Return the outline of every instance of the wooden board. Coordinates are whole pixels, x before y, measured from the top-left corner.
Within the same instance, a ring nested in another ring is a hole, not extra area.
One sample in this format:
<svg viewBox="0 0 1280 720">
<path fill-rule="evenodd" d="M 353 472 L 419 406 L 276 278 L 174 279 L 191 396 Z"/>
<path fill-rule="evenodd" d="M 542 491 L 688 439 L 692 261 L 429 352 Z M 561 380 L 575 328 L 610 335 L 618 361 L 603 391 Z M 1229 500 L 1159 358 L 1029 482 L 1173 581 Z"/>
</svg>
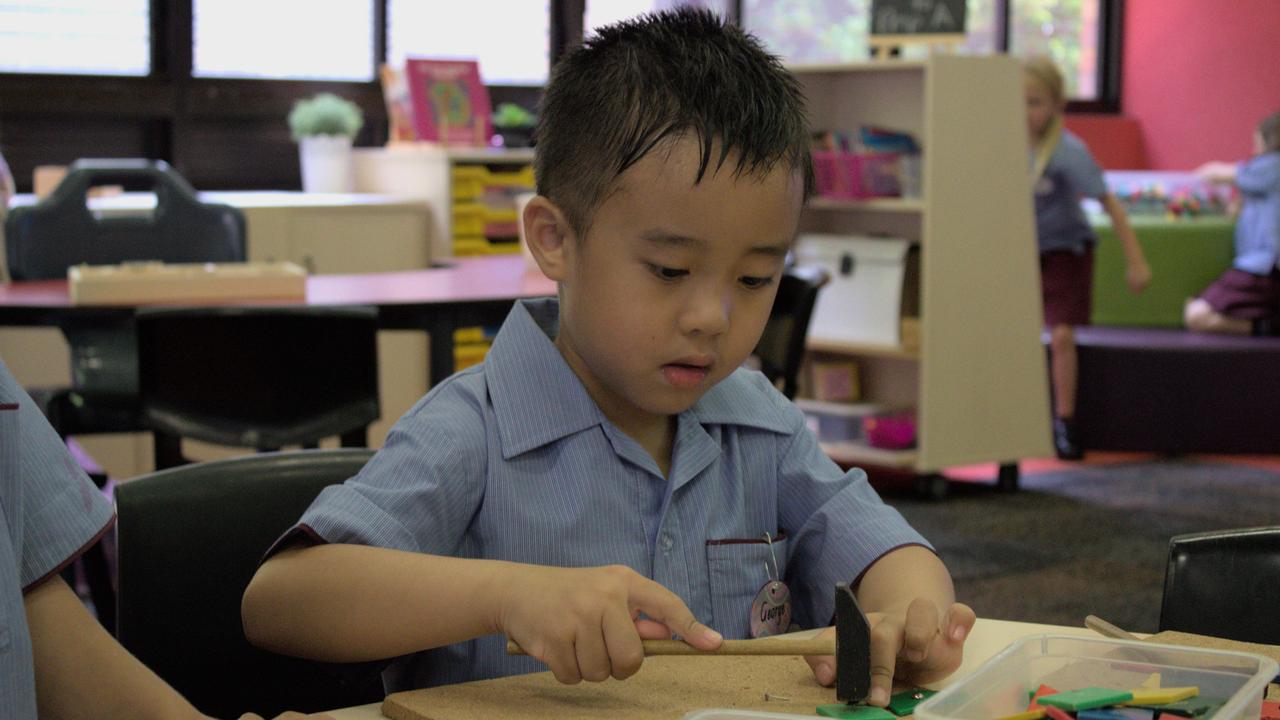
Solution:
<svg viewBox="0 0 1280 720">
<path fill-rule="evenodd" d="M 1280 662 L 1280 646 L 1245 642 L 1175 631 L 1163 631 L 1145 638 L 1149 642 L 1217 650 L 1222 650 L 1251 653 L 1265 656 Z"/>
<path fill-rule="evenodd" d="M 649 657 L 639 672 L 627 680 L 563 685 L 547 672 L 424 689 L 392 694 L 382 703 L 382 713 L 393 720 L 489 720 L 513 716 L 567 720 L 624 720 L 677 719 L 694 710 L 716 707 L 811 715 L 818 705 L 836 702 L 835 689 L 818 686 L 807 663 L 798 656 L 714 656 L 710 657 Z M 765 693 L 790 700 L 765 700 Z"/>
<path fill-rule="evenodd" d="M 1280 662 L 1280 646 L 1245 642 L 1175 631 L 1162 631 L 1146 638 L 1148 642 L 1221 650 L 1244 652 L 1265 656 Z M 1280 701 L 1280 683 L 1269 683 L 1265 698 L 1272 701 Z"/>
<path fill-rule="evenodd" d="M 68 269 L 69 292 L 72 304 L 80 305 L 141 304 L 222 300 L 303 299 L 306 295 L 306 272 L 298 265 L 286 262 L 214 263 L 181 263 L 141 262 L 101 266 L 74 266 Z"/>
</svg>

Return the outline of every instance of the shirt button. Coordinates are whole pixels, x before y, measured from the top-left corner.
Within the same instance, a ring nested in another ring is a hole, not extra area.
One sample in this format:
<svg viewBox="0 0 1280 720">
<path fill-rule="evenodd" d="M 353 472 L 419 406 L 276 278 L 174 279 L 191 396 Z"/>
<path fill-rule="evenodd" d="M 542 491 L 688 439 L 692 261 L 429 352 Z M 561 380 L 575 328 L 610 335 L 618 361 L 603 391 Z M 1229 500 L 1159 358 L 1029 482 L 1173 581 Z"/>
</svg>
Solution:
<svg viewBox="0 0 1280 720">
<path fill-rule="evenodd" d="M 666 533 L 662 533 L 660 540 L 660 546 L 665 551 L 671 550 L 674 544 L 674 541 L 670 534 Z"/>
</svg>

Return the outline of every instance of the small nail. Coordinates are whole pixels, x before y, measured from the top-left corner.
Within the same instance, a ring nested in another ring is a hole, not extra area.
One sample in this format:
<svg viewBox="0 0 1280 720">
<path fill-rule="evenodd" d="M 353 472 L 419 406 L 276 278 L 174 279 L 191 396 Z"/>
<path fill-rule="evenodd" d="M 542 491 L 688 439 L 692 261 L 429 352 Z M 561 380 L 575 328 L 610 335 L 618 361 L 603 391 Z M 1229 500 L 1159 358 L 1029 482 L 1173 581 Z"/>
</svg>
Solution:
<svg viewBox="0 0 1280 720">
<path fill-rule="evenodd" d="M 964 639 L 965 635 L 965 627 L 962 625 L 957 625 L 952 628 L 950 635 L 953 641 L 960 641 Z"/>
<path fill-rule="evenodd" d="M 925 659 L 925 655 L 924 651 L 918 650 L 911 650 L 906 653 L 906 659 L 910 662 L 919 662 Z"/>
<path fill-rule="evenodd" d="M 720 643 L 723 639 L 722 634 L 708 627 L 703 634 L 705 639 L 714 643 Z"/>
<path fill-rule="evenodd" d="M 889 700 L 887 691 L 881 687 L 874 687 L 871 691 L 869 699 L 870 704 L 880 706 L 886 706 Z"/>
</svg>

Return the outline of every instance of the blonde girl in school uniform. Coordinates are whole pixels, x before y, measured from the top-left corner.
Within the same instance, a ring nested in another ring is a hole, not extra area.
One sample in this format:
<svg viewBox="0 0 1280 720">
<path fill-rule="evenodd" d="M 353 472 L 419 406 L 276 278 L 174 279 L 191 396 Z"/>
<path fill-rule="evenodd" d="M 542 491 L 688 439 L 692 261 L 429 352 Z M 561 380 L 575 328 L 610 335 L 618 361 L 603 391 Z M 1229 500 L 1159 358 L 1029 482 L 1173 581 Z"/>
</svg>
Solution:
<svg viewBox="0 0 1280 720">
<path fill-rule="evenodd" d="M 1074 420 L 1078 373 L 1074 326 L 1089 324 L 1092 291 L 1093 249 L 1097 239 L 1079 203 L 1084 196 L 1100 200 L 1123 247 L 1126 260 L 1126 283 L 1133 292 L 1141 292 L 1150 282 L 1151 272 L 1121 204 L 1107 189 L 1101 170 L 1082 140 L 1062 127 L 1066 102 L 1063 76 L 1049 58 L 1037 57 L 1024 61 L 1026 112 L 1032 152 L 1034 198 L 1042 283 L 1044 323 L 1051 337 L 1051 377 L 1053 390 L 1055 450 L 1060 458 L 1074 460 L 1083 457 Z"/>
</svg>

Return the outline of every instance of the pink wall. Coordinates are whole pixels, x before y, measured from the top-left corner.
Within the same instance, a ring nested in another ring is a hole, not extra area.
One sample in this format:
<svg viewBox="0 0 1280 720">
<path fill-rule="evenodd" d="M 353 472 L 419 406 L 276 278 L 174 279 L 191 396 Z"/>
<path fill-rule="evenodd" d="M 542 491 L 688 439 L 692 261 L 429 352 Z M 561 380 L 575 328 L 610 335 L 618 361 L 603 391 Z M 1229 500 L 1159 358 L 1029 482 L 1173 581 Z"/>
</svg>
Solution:
<svg viewBox="0 0 1280 720">
<path fill-rule="evenodd" d="M 1122 112 L 1140 124 L 1148 161 L 1152 169 L 1191 169 L 1208 160 L 1240 160 L 1250 154 L 1252 134 L 1261 118 L 1280 109 L 1280 0 L 1127 0 L 1124 24 Z"/>
</svg>

